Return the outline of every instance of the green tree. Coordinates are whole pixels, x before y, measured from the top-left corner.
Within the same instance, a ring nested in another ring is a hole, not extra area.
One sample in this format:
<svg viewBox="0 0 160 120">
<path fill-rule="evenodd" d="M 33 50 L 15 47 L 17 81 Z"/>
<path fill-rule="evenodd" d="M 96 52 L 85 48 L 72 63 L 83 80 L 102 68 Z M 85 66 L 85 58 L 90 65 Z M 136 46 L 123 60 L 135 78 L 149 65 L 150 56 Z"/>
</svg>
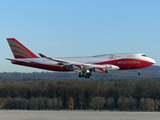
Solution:
<svg viewBox="0 0 160 120">
<path fill-rule="evenodd" d="M 91 107 L 95 110 L 100 110 L 105 106 L 103 105 L 107 102 L 106 101 L 104 98 L 100 97 L 96 97 L 92 98 L 92 99 L 90 103 Z"/>
<path fill-rule="evenodd" d="M 115 107 L 114 98 L 112 97 L 108 98 L 107 97 L 107 102 L 106 103 L 107 107 L 109 110 L 113 110 Z"/>
</svg>

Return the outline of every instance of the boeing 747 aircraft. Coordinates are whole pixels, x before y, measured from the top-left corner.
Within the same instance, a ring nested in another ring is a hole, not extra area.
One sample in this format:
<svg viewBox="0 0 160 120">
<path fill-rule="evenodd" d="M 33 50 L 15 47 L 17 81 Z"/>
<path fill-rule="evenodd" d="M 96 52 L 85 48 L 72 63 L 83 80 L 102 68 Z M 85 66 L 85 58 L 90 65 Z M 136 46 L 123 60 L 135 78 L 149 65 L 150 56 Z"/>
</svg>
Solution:
<svg viewBox="0 0 160 120">
<path fill-rule="evenodd" d="M 65 72 L 70 71 L 74 71 L 78 73 L 79 73 L 79 77 L 91 78 L 90 77 L 93 72 L 104 73 L 108 73 L 109 71 L 118 70 L 125 70 L 138 69 L 138 75 L 142 74 L 141 73 L 141 69 L 152 65 L 155 63 L 155 60 L 146 56 L 145 54 L 141 53 L 134 53 L 130 54 L 128 53 L 122 54 L 124 53 L 116 54 L 109 54 L 99 55 L 87 57 L 68 57 L 54 58 L 48 57 L 40 53 L 39 52 L 40 57 L 35 54 L 14 38 L 7 38 L 10 47 L 15 58 L 14 59 L 6 58 L 6 59 L 11 61 L 14 64 L 31 67 L 43 69 L 53 71 L 63 71 Z"/>
</svg>

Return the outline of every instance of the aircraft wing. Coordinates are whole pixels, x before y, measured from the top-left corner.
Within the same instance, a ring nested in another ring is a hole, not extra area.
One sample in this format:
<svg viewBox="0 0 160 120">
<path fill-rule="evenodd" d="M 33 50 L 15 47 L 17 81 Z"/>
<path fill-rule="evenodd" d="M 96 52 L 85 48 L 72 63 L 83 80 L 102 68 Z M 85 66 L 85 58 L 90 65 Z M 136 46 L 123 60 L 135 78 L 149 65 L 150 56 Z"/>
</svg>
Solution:
<svg viewBox="0 0 160 120">
<path fill-rule="evenodd" d="M 63 64 L 67 63 L 65 64 L 69 63 L 73 63 L 73 62 L 60 59 L 56 59 L 54 58 L 48 57 L 40 53 L 39 54 L 40 56 L 47 59 L 52 60 L 59 63 L 65 63 Z"/>
<path fill-rule="evenodd" d="M 75 63 L 76 65 L 77 62 L 70 61 L 59 59 L 48 57 L 40 53 L 39 54 L 40 56 L 47 59 L 52 60 L 56 62 L 67 64 L 72 64 L 70 63 L 74 64 Z M 98 66 L 102 66 L 100 65 L 91 64 L 83 63 L 78 63 L 81 64 L 83 66 L 89 68 L 87 67 L 91 67 L 96 66 L 94 67 Z M 111 68 L 111 65 L 107 64 L 105 66 L 109 68 Z"/>
<path fill-rule="evenodd" d="M 43 58 L 45 58 L 59 63 L 60 65 L 60 63 L 65 65 L 72 64 L 80 64 L 85 67 L 89 67 L 93 65 L 93 64 L 79 63 L 71 61 L 70 61 L 59 59 L 48 57 L 40 53 L 38 54 Z"/>
<path fill-rule="evenodd" d="M 108 70 L 113 70 L 117 69 L 115 70 L 119 69 L 119 67 L 114 65 L 107 64 L 103 65 L 90 64 L 84 63 L 79 63 L 71 61 L 64 60 L 60 59 L 56 59 L 54 58 L 48 57 L 40 53 L 39 54 L 40 56 L 47 59 L 52 60 L 56 62 L 58 62 L 59 65 L 63 65 L 67 67 L 71 67 L 71 64 L 73 68 L 73 65 L 77 67 L 76 68 L 72 70 L 80 71 L 87 70 L 85 69 L 99 68 L 103 68 L 107 71 Z M 76 69 L 77 68 L 79 69 Z"/>
<path fill-rule="evenodd" d="M 40 53 L 38 54 L 43 58 L 45 58 L 59 63 L 56 65 L 61 65 L 67 67 L 69 69 L 79 73 L 79 77 L 84 77 L 88 78 L 90 77 L 92 72 L 107 73 L 108 73 L 109 70 L 117 70 L 120 68 L 117 66 L 108 64 L 102 65 L 91 64 L 83 63 L 79 63 L 71 61 L 64 60 L 60 59 L 56 59 L 54 58 L 48 57 Z"/>
</svg>

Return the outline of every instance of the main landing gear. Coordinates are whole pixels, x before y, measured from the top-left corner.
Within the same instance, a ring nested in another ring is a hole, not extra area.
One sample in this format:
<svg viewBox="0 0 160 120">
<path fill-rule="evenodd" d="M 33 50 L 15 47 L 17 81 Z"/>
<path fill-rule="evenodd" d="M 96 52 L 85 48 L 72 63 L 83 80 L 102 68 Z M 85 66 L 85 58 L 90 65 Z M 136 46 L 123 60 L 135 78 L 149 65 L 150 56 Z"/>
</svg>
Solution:
<svg viewBox="0 0 160 120">
<path fill-rule="evenodd" d="M 92 75 L 90 71 L 88 70 L 85 72 L 81 72 L 79 73 L 79 77 L 91 78 L 89 77 Z"/>
</svg>

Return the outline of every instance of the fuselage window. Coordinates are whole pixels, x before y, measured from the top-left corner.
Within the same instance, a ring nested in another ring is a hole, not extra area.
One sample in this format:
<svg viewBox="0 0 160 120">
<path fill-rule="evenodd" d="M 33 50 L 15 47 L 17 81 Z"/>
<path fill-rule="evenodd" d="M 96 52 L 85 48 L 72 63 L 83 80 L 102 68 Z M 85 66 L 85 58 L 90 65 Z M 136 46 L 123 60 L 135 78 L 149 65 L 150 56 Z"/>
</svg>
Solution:
<svg viewBox="0 0 160 120">
<path fill-rule="evenodd" d="M 143 54 L 142 56 L 147 57 L 147 56 Z"/>
</svg>

